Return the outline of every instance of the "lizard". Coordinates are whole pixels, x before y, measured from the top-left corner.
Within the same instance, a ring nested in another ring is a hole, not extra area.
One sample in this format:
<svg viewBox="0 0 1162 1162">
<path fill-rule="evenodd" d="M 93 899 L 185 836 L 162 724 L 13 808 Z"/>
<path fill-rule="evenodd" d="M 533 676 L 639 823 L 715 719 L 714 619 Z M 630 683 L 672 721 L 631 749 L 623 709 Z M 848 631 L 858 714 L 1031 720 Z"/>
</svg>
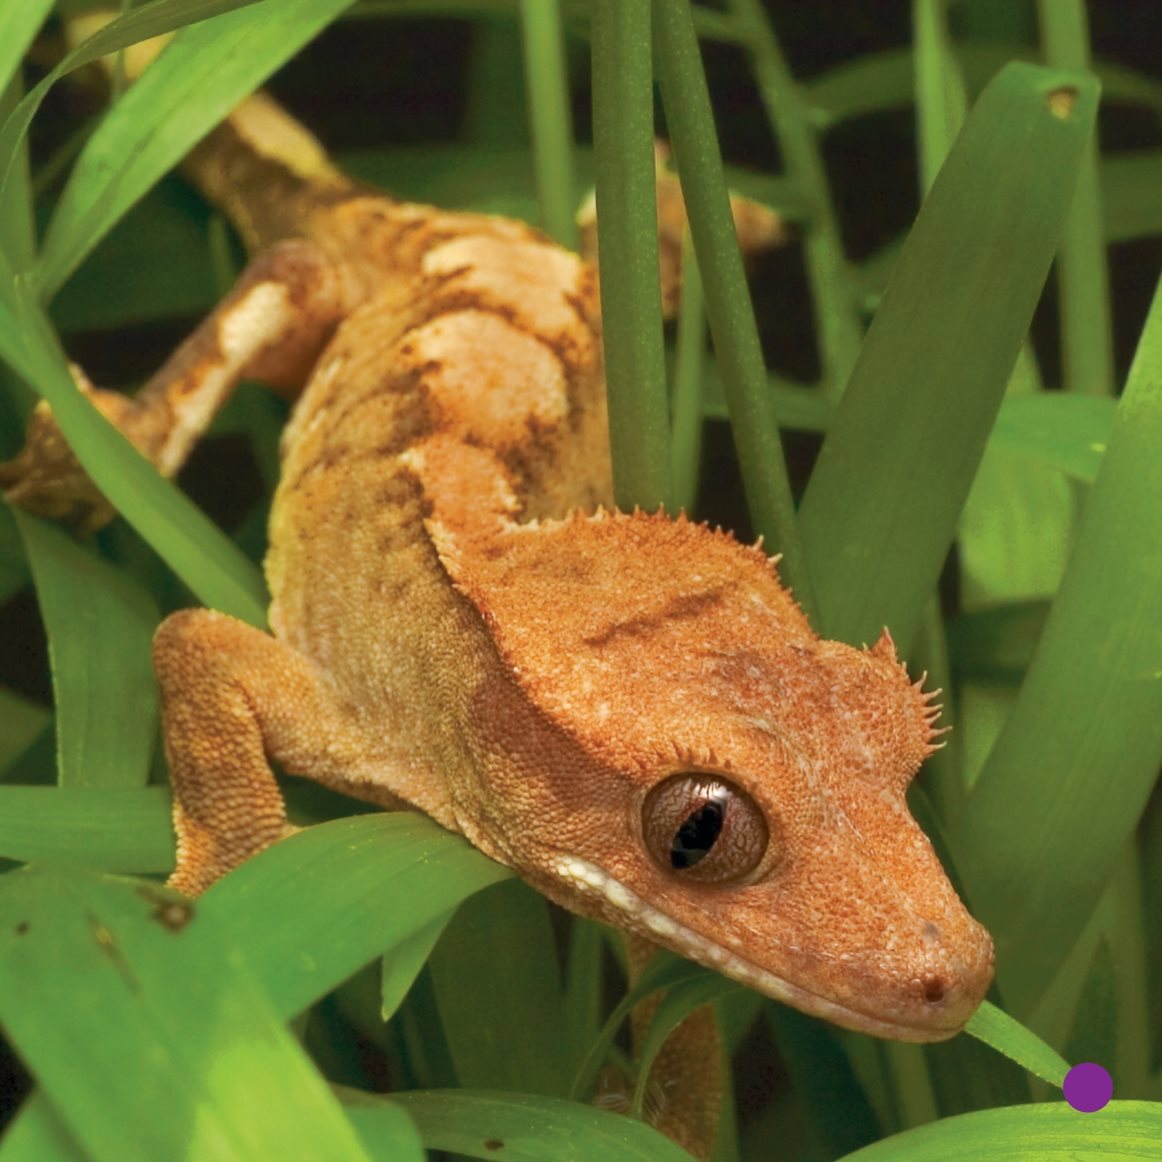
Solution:
<svg viewBox="0 0 1162 1162">
<path fill-rule="evenodd" d="M 185 171 L 236 226 L 253 257 L 232 292 L 132 399 L 77 383 L 164 475 L 173 475 L 240 378 L 255 379 L 298 396 L 286 433 L 269 531 L 270 634 L 209 609 L 179 610 L 160 624 L 153 649 L 174 798 L 177 863 L 170 885 L 192 896 L 292 830 L 271 764 L 387 809 L 418 809 L 510 868 L 554 902 L 676 952 L 803 1011 L 871 1035 L 925 1043 L 955 1036 L 978 1006 L 993 977 L 993 943 L 963 905 L 904 799 L 907 786 L 937 742 L 935 696 L 905 672 L 887 629 L 870 649 L 820 639 L 779 579 L 776 559 L 684 514 L 621 512 L 612 505 L 597 276 L 593 265 L 517 220 L 402 203 L 347 178 L 306 129 L 261 92 L 248 99 L 189 156 Z M 9 497 L 35 511 L 97 523 L 110 515 L 41 407 L 22 452 L 0 472 Z M 663 235 L 681 204 L 673 178 L 661 191 Z M 742 240 L 762 219 L 736 202 Z"/>
</svg>

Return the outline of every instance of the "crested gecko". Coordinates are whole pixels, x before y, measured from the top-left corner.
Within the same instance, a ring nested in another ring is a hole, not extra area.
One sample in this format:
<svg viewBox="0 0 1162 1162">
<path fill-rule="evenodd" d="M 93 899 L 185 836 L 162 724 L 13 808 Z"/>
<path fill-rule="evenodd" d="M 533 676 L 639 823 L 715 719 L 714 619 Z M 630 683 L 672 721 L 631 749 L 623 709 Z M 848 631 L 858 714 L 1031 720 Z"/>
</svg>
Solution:
<svg viewBox="0 0 1162 1162">
<path fill-rule="evenodd" d="M 934 744 L 937 708 L 899 662 L 888 632 L 863 651 L 816 636 L 761 549 L 689 519 L 612 508 L 595 268 L 518 221 L 397 202 L 348 179 L 300 124 L 258 93 L 194 150 L 186 169 L 235 224 L 254 257 L 231 294 L 132 399 L 79 384 L 163 474 L 173 475 L 241 377 L 300 394 L 285 434 L 265 568 L 271 591 L 270 635 L 211 610 L 181 610 L 158 627 L 154 647 L 179 846 L 172 886 L 193 895 L 291 830 L 270 764 L 387 808 L 419 808 L 565 907 L 639 935 L 807 1012 L 855 1030 L 909 1041 L 937 1041 L 958 1033 L 983 997 L 994 971 L 991 938 L 964 908 L 904 801 L 907 785 Z M 40 408 L 23 452 L 1 470 L 10 498 L 49 515 L 109 515 Z M 681 197 L 672 178 L 659 184 L 662 236 L 680 239 Z M 758 209 L 740 200 L 734 207 L 743 243 L 769 229 Z"/>
</svg>

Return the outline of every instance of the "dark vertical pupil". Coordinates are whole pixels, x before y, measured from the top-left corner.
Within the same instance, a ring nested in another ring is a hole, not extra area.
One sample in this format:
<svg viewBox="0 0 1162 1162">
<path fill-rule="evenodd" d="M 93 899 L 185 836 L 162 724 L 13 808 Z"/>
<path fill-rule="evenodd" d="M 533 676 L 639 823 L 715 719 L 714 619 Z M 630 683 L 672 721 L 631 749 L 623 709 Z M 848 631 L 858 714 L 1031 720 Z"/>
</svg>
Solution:
<svg viewBox="0 0 1162 1162">
<path fill-rule="evenodd" d="M 671 842 L 670 857 L 672 868 L 682 869 L 694 866 L 706 856 L 721 832 L 724 818 L 724 809 L 721 803 L 712 800 L 696 810 L 683 822 Z"/>
</svg>

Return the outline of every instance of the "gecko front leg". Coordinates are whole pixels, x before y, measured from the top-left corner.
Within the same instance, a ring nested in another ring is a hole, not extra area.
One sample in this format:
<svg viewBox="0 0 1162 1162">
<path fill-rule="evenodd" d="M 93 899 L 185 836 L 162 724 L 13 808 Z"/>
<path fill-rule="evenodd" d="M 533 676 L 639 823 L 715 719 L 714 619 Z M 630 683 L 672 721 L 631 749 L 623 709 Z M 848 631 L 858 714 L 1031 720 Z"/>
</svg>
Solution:
<svg viewBox="0 0 1162 1162">
<path fill-rule="evenodd" d="M 177 866 L 168 883 L 177 890 L 195 896 L 252 855 L 292 832 L 270 763 L 389 808 L 402 804 L 369 776 L 392 762 L 362 727 L 358 711 L 339 696 L 328 679 L 309 660 L 267 634 L 223 614 L 207 610 L 187 610 L 173 614 L 157 629 L 152 656 L 162 695 L 164 741 L 174 792 L 174 820 L 177 837 Z"/>
<path fill-rule="evenodd" d="M 277 388 L 296 389 L 305 381 L 319 352 L 348 308 L 351 292 L 337 266 L 314 240 L 291 239 L 254 258 L 224 302 L 184 341 L 134 398 L 94 387 L 79 368 L 72 368 L 77 386 L 162 474 L 173 477 L 241 379 L 254 378 Z M 115 514 L 67 446 L 46 403 L 40 403 L 32 416 L 25 446 L 15 458 L 0 465 L 0 484 L 9 500 L 34 513 L 90 529 L 106 524 Z"/>
</svg>

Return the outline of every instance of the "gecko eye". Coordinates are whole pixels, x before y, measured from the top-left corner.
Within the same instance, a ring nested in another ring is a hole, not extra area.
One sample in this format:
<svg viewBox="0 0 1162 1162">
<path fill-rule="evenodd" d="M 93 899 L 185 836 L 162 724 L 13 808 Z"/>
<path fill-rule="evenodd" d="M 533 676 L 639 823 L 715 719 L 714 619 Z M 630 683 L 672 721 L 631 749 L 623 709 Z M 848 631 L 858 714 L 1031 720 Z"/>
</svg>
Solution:
<svg viewBox="0 0 1162 1162">
<path fill-rule="evenodd" d="M 701 772 L 681 772 L 662 781 L 647 794 L 642 811 L 644 841 L 650 854 L 660 866 L 678 873 L 682 878 L 707 883 L 723 883 L 742 878 L 760 864 L 769 844 L 769 828 L 760 809 L 749 795 L 720 776 Z"/>
</svg>

